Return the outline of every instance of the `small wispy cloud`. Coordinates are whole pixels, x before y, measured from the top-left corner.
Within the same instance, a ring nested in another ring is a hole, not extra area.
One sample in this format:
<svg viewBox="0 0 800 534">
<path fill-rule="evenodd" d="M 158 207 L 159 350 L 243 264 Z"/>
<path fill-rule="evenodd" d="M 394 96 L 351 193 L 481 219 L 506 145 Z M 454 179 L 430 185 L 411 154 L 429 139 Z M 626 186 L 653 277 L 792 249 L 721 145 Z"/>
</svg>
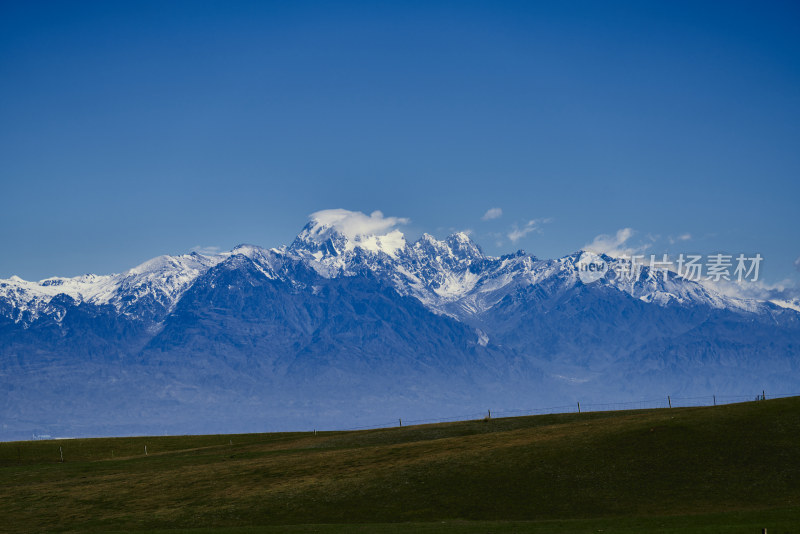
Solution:
<svg viewBox="0 0 800 534">
<path fill-rule="evenodd" d="M 799 271 L 800 271 L 800 256 L 795 260 L 794 264 L 795 268 Z"/>
<path fill-rule="evenodd" d="M 692 239 L 692 235 L 689 233 L 685 233 L 675 237 L 671 236 L 670 235 L 668 239 L 670 244 L 674 244 L 680 242 L 687 241 Z"/>
<path fill-rule="evenodd" d="M 199 246 L 199 245 L 192 248 L 191 251 L 203 255 L 215 255 L 221 252 L 221 248 L 217 246 Z"/>
<path fill-rule="evenodd" d="M 504 240 L 506 236 L 501 232 L 493 232 L 488 234 L 488 235 L 494 242 L 495 246 L 500 247 L 504 244 Z"/>
<path fill-rule="evenodd" d="M 503 213 L 502 208 L 495 207 L 487 210 L 485 214 L 480 218 L 485 221 L 496 219 L 501 217 Z"/>
<path fill-rule="evenodd" d="M 513 225 L 511 230 L 507 235 L 508 239 L 513 243 L 517 243 L 516 242 L 532 232 L 542 233 L 541 226 L 552 221 L 552 218 L 540 218 L 530 220 L 522 226 L 515 224 Z"/>
<path fill-rule="evenodd" d="M 635 246 L 629 242 L 636 232 L 631 228 L 622 228 L 613 235 L 601 234 L 595 237 L 593 241 L 584 246 L 584 250 L 598 254 L 606 254 L 613 257 L 626 256 L 632 256 L 640 253 L 649 248 L 652 244 L 653 238 L 650 238 L 651 243 L 641 243 Z"/>
</svg>

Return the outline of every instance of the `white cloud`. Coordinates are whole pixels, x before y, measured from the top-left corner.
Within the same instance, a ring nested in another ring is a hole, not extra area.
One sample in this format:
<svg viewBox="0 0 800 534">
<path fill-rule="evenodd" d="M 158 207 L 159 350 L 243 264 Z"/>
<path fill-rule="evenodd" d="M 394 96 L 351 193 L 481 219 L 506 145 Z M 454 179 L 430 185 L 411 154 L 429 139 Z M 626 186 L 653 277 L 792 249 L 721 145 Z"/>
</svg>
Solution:
<svg viewBox="0 0 800 534">
<path fill-rule="evenodd" d="M 678 242 L 687 241 L 691 239 L 692 239 L 692 235 L 689 233 L 685 233 L 676 237 L 670 236 L 668 239 L 670 244 L 674 244 Z"/>
<path fill-rule="evenodd" d="M 496 219 L 502 216 L 503 212 L 501 208 L 491 208 L 480 218 L 485 221 L 490 220 Z"/>
<path fill-rule="evenodd" d="M 220 247 L 216 246 L 199 246 L 199 245 L 192 248 L 191 251 L 203 255 L 215 255 L 221 252 Z"/>
<path fill-rule="evenodd" d="M 508 233 L 507 237 L 514 243 L 536 229 L 537 228 L 529 223 L 524 226 L 520 228 L 515 224 L 512 230 Z"/>
<path fill-rule="evenodd" d="M 397 225 L 410 223 L 409 219 L 400 217 L 385 217 L 381 211 L 373 211 L 369 216 L 361 212 L 356 212 L 343 209 L 330 209 L 318 211 L 310 215 L 310 219 L 324 226 L 332 227 L 349 239 L 355 239 L 360 236 L 381 235 L 391 232 Z"/>
<path fill-rule="evenodd" d="M 738 282 L 721 280 L 717 282 L 705 281 L 703 282 L 723 294 L 732 297 L 768 301 L 778 305 L 800 311 L 800 289 L 795 282 L 789 279 L 771 285 L 762 281 L 746 281 Z"/>
<path fill-rule="evenodd" d="M 635 233 L 632 228 L 622 228 L 613 235 L 603 234 L 596 236 L 592 242 L 585 245 L 583 249 L 586 251 L 598 254 L 606 254 L 613 257 L 626 256 L 632 256 L 640 253 L 649 248 L 652 243 L 643 243 L 635 246 L 628 243 Z"/>
<path fill-rule="evenodd" d="M 506 235 L 514 244 L 520 239 L 532 232 L 542 233 L 541 225 L 551 222 L 552 218 L 543 218 L 530 220 L 526 224 L 521 227 L 516 224 L 514 224 L 511 231 Z"/>
</svg>

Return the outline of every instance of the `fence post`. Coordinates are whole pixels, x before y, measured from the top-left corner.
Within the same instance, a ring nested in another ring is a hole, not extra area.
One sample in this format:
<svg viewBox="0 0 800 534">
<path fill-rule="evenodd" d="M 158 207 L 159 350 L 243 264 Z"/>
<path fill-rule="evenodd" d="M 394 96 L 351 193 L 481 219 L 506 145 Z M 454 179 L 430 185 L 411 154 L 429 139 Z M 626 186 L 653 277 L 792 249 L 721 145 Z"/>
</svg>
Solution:
<svg viewBox="0 0 800 534">
<path fill-rule="evenodd" d="M 60 456 L 60 460 L 63 464 L 64 461 L 63 456 L 63 451 L 61 445 L 59 448 Z"/>
<path fill-rule="evenodd" d="M 716 397 L 714 393 L 713 398 L 713 405 L 716 406 Z"/>
<path fill-rule="evenodd" d="M 578 413 L 581 413 L 580 402 L 578 401 L 577 403 Z"/>
<path fill-rule="evenodd" d="M 398 419 L 399 423 L 399 426 L 402 427 L 402 419 L 400 418 Z"/>
<path fill-rule="evenodd" d="M 147 451 L 147 447 L 145 444 L 144 448 L 144 452 L 146 456 L 148 455 Z"/>
<path fill-rule="evenodd" d="M 668 403 L 670 409 L 671 407 L 671 399 L 669 395 L 668 396 Z"/>
</svg>

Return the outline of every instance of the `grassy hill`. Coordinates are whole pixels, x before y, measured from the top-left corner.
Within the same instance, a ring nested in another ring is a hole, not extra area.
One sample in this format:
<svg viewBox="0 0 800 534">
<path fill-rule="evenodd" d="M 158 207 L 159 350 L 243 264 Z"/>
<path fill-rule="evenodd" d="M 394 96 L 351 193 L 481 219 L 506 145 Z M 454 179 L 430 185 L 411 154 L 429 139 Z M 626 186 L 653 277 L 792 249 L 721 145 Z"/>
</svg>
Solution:
<svg viewBox="0 0 800 534">
<path fill-rule="evenodd" d="M 739 532 L 800 533 L 800 397 L 712 407 L 552 415 L 472 421 L 366 431 L 88 439 L 0 443 L 0 531 L 89 530 L 116 531 L 196 529 L 200 532 L 678 532 L 684 533 Z"/>
</svg>

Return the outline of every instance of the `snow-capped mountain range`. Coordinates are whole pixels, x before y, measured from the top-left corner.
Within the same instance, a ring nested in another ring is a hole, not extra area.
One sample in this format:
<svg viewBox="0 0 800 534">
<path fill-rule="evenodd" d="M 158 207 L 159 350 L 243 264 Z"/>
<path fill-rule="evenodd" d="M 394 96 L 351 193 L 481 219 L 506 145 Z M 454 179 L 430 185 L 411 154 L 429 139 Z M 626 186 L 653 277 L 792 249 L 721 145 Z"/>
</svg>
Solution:
<svg viewBox="0 0 800 534">
<path fill-rule="evenodd" d="M 275 250 L 245 244 L 218 255 L 191 254 L 158 257 L 120 274 L 24 281 L 16 277 L 0 281 L 0 368 L 3 379 L 3 435 L 15 436 L 33 429 L 79 433 L 127 433 L 166 428 L 175 431 L 252 430 L 254 407 L 283 406 L 282 415 L 256 419 L 275 428 L 337 421 L 352 427 L 353 410 L 374 418 L 399 412 L 432 414 L 473 402 L 518 408 L 549 397 L 611 399 L 640 398 L 657 387 L 667 392 L 736 394 L 747 388 L 800 388 L 797 357 L 800 346 L 800 313 L 766 302 L 731 297 L 673 273 L 643 268 L 638 278 L 606 276 L 586 284 L 578 274 L 583 251 L 557 259 L 539 259 L 523 252 L 490 258 L 463 232 L 439 240 L 427 234 L 411 244 L 395 226 L 400 221 L 339 210 L 316 212 L 293 242 Z M 53 420 L 52 406 L 56 390 L 69 397 L 68 407 Z M 602 256 L 611 273 L 624 260 Z M 101 417 L 92 410 L 101 404 L 109 411 Z"/>
<path fill-rule="evenodd" d="M 457 232 L 440 241 L 426 233 L 416 243 L 408 244 L 400 231 L 395 230 L 385 235 L 347 235 L 332 225 L 313 218 L 289 247 L 267 249 L 252 245 L 240 245 L 228 252 L 212 255 L 193 253 L 176 256 L 159 256 L 120 274 L 104 275 L 89 274 L 73 278 L 54 277 L 35 282 L 25 281 L 16 276 L 0 281 L 0 297 L 4 304 L 3 315 L 27 326 L 41 315 L 54 314 L 59 319 L 58 312 L 49 306 L 53 297 L 64 294 L 77 301 L 100 306 L 111 305 L 119 314 L 145 321 L 159 320 L 169 313 L 187 289 L 211 268 L 237 255 L 248 257 L 269 279 L 288 279 L 280 267 L 287 262 L 303 262 L 324 278 L 351 277 L 369 271 L 389 281 L 400 294 L 413 296 L 431 310 L 461 319 L 487 311 L 512 290 L 521 286 L 534 286 L 553 279 L 567 287 L 579 284 L 576 263 L 584 252 L 580 251 L 556 260 L 540 260 L 521 251 L 498 258 L 484 255 L 480 248 L 466 233 Z M 764 302 L 727 296 L 697 282 L 683 279 L 673 273 L 652 272 L 646 266 L 637 280 L 607 279 L 606 284 L 637 299 L 663 306 L 671 302 L 764 313 L 771 308 Z M 620 260 L 603 256 L 610 265 Z"/>
</svg>

